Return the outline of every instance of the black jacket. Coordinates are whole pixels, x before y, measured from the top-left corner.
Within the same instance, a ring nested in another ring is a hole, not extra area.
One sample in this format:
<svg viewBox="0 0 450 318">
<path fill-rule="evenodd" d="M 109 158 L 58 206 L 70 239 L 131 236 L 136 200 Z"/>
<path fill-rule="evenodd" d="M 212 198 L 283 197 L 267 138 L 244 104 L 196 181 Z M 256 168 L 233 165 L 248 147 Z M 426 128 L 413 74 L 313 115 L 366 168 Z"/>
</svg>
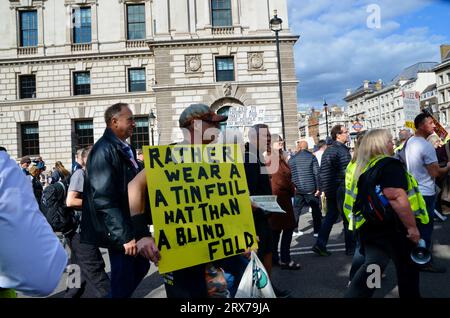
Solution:
<svg viewBox="0 0 450 318">
<path fill-rule="evenodd" d="M 123 250 L 123 245 L 134 238 L 134 233 L 130 215 L 128 199 L 128 184 L 137 174 L 139 170 L 135 168 L 128 156 L 122 149 L 123 145 L 119 139 L 115 136 L 111 129 L 107 128 L 102 136 L 94 145 L 89 155 L 86 168 L 86 173 L 83 192 L 83 200 L 81 230 L 81 241 L 87 243 L 94 244 L 101 247 Z M 136 152 L 132 148 L 134 157 Z"/>
<path fill-rule="evenodd" d="M 304 194 L 311 194 L 316 192 L 319 188 L 319 166 L 317 158 L 313 154 L 307 150 L 303 150 L 298 152 L 290 158 L 288 163 L 291 170 L 292 176 L 292 181 L 296 187 L 297 193 Z"/>
<path fill-rule="evenodd" d="M 258 152 L 255 148 L 248 144 L 247 147 L 244 158 L 244 167 L 246 174 L 247 183 L 249 191 L 250 196 L 265 195 L 272 195 L 272 192 L 270 178 L 265 165 L 258 157 Z M 262 209 L 258 208 L 253 212 L 253 216 L 256 226 L 257 235 L 258 234 L 261 222 L 268 227 L 267 219 L 267 215 Z"/>
<path fill-rule="evenodd" d="M 337 141 L 333 141 L 332 145 L 328 147 L 325 151 L 322 156 L 320 170 L 320 190 L 325 193 L 327 198 L 337 198 L 337 190 L 340 185 L 344 183 L 345 179 L 345 174 L 346 168 L 351 159 L 351 155 L 347 146 Z"/>
</svg>

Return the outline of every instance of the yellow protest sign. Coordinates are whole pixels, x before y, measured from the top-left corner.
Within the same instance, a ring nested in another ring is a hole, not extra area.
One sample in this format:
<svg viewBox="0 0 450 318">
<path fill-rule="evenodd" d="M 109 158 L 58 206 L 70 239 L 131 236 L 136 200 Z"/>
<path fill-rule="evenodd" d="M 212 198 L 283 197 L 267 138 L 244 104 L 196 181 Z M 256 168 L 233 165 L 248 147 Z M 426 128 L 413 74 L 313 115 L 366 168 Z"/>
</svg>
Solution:
<svg viewBox="0 0 450 318">
<path fill-rule="evenodd" d="M 415 132 L 415 126 L 413 121 L 405 121 L 405 127 L 413 129 Z"/>
<path fill-rule="evenodd" d="M 144 153 L 148 191 L 156 242 L 161 254 L 161 259 L 158 266 L 160 274 L 220 259 L 242 253 L 249 247 L 256 248 L 257 244 L 250 200 L 240 146 L 219 144 L 209 145 L 190 145 L 181 144 L 170 146 L 144 146 Z"/>
</svg>

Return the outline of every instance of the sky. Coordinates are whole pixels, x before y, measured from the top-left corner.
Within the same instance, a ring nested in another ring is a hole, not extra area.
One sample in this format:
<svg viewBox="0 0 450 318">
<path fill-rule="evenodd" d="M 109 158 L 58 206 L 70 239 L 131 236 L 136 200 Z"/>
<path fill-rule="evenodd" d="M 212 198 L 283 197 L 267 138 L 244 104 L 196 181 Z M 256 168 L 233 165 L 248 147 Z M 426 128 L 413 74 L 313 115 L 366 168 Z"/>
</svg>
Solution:
<svg viewBox="0 0 450 318">
<path fill-rule="evenodd" d="M 291 33 L 301 36 L 294 47 L 297 80 L 299 80 L 297 91 L 298 109 L 321 108 L 325 99 L 328 105 L 334 104 L 345 106 L 344 98 L 347 89 L 355 90 L 366 80 L 376 81 L 381 78 L 385 83 L 389 82 L 405 68 L 418 62 L 440 62 L 440 53 L 439 48 L 441 44 L 450 44 L 450 0 L 287 0 L 289 15 L 289 26 Z"/>
</svg>

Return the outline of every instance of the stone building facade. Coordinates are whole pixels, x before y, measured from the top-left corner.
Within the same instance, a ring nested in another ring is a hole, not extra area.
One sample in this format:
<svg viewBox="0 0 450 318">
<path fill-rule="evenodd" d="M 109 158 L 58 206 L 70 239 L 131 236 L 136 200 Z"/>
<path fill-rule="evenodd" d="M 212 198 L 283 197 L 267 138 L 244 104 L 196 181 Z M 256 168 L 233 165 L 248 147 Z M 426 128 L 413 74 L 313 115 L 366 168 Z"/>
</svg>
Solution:
<svg viewBox="0 0 450 318">
<path fill-rule="evenodd" d="M 283 20 L 283 29 L 280 33 L 280 46 L 286 134 L 286 141 L 292 143 L 298 138 L 296 80 L 293 53 L 293 46 L 299 38 L 289 31 L 287 4 L 285 0 L 33 0 L 0 0 L 0 14 L 4 20 L 0 33 L 0 144 L 7 148 L 12 157 L 19 158 L 25 155 L 40 155 L 51 165 L 58 159 L 69 166 L 78 147 L 95 142 L 103 133 L 105 126 L 103 115 L 106 107 L 118 102 L 129 103 L 136 118 L 136 132 L 131 142 L 138 147 L 151 142 L 149 135 L 152 130 L 156 145 L 180 140 L 182 135 L 178 125 L 178 118 L 183 109 L 191 103 L 204 103 L 220 113 L 227 113 L 231 107 L 253 106 L 264 111 L 264 120 L 274 133 L 281 133 L 281 119 L 275 34 L 269 29 L 269 21 L 275 10 Z M 150 111 L 156 115 L 156 125 L 150 130 L 148 120 Z"/>
<path fill-rule="evenodd" d="M 436 92 L 438 107 L 439 116 L 441 123 L 444 127 L 450 127 L 450 118 L 449 120 L 450 113 L 450 45 L 441 45 L 440 49 L 441 53 L 441 62 L 434 69 L 436 76 Z"/>
<path fill-rule="evenodd" d="M 421 62 L 410 66 L 404 69 L 393 79 L 385 85 L 382 80 L 374 81 L 364 81 L 362 86 L 353 91 L 347 89 L 347 95 L 344 99 L 347 103 L 350 135 L 353 141 L 356 137 L 358 131 L 377 128 L 389 129 L 394 137 L 397 136 L 399 131 L 405 127 L 405 100 L 412 93 L 417 99 L 418 104 L 420 107 L 420 96 L 429 86 L 435 84 L 435 75 L 432 69 L 438 64 L 434 62 Z M 356 131 L 354 127 L 359 127 Z"/>
</svg>

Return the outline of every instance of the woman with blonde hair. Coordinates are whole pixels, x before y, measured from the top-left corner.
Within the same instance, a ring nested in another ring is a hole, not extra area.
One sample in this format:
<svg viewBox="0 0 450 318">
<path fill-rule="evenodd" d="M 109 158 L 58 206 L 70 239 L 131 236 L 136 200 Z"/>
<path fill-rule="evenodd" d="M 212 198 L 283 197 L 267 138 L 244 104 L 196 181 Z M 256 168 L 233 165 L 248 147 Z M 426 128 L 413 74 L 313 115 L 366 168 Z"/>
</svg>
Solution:
<svg viewBox="0 0 450 318">
<path fill-rule="evenodd" d="M 69 171 L 67 170 L 61 162 L 62 161 L 56 161 L 55 164 L 51 177 L 51 184 L 55 183 L 59 181 L 65 181 L 68 183 L 69 183 L 70 175 L 71 175 Z"/>
<path fill-rule="evenodd" d="M 357 271 L 350 284 L 345 296 L 350 298 L 371 297 L 376 289 L 368 287 L 367 281 L 374 271 L 369 269 L 375 264 L 382 274 L 391 258 L 394 262 L 397 274 L 399 293 L 399 297 L 420 297 L 419 282 L 419 272 L 417 267 L 410 258 L 411 251 L 417 244 L 420 238 L 414 214 L 411 208 L 407 193 L 410 183 L 410 178 L 401 163 L 392 157 L 394 145 L 389 130 L 375 129 L 366 133 L 358 147 L 354 179 L 357 185 L 357 196 L 351 213 L 357 213 L 373 205 L 367 203 L 371 197 L 371 187 L 379 188 L 381 192 L 378 196 L 380 202 L 387 201 L 382 203 L 386 211 L 384 220 L 380 222 L 364 218 L 363 222 L 359 222 L 356 228 L 361 246 L 360 252 L 365 256 L 364 264 Z"/>
</svg>

